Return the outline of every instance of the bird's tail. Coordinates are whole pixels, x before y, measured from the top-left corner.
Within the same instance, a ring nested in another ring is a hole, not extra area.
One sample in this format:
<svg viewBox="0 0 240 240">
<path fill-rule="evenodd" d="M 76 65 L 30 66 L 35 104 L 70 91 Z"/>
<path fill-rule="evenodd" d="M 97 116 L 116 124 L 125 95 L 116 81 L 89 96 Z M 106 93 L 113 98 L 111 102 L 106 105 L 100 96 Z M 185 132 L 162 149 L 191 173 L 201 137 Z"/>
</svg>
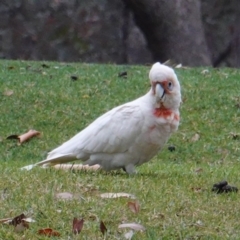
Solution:
<svg viewBox="0 0 240 240">
<path fill-rule="evenodd" d="M 61 164 L 69 162 L 76 160 L 76 156 L 75 156 L 68 154 L 62 154 L 54 155 L 50 153 L 47 158 L 47 159 L 41 161 L 34 164 L 28 165 L 21 168 L 21 170 L 30 170 L 35 167 L 38 166 L 46 167 L 51 166 L 58 164 Z"/>
</svg>

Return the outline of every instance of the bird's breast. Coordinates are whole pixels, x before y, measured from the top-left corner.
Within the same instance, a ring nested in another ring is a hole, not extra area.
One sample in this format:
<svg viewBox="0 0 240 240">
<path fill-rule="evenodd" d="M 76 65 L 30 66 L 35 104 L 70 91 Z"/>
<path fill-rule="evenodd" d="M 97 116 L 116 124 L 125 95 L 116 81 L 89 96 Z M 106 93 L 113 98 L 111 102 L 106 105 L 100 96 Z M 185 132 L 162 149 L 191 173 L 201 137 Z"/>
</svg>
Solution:
<svg viewBox="0 0 240 240">
<path fill-rule="evenodd" d="M 155 108 L 153 113 L 156 118 L 162 118 L 168 120 L 174 120 L 179 122 L 180 121 L 180 117 L 179 114 L 173 112 L 172 110 L 164 108 L 165 107 L 161 107 L 159 108 Z"/>
</svg>

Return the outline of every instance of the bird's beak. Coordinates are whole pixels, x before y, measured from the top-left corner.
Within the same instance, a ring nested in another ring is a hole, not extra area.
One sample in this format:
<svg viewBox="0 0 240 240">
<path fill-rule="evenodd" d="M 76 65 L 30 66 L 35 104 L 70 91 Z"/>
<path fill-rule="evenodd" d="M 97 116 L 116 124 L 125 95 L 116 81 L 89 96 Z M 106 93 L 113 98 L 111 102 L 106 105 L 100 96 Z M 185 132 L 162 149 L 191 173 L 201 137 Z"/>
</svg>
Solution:
<svg viewBox="0 0 240 240">
<path fill-rule="evenodd" d="M 161 101 L 163 98 L 165 94 L 165 90 L 164 89 L 160 83 L 157 83 L 155 89 L 155 94 L 157 98 L 158 101 Z"/>
</svg>

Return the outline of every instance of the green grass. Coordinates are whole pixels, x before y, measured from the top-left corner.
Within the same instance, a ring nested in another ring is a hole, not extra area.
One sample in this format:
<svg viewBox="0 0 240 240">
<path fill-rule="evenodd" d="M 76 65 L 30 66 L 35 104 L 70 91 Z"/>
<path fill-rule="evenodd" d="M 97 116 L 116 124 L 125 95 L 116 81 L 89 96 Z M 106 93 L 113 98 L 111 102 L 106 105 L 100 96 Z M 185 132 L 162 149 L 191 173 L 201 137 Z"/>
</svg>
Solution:
<svg viewBox="0 0 240 240">
<path fill-rule="evenodd" d="M 88 239 L 103 239 L 99 227 L 99 222 L 103 220 L 108 230 L 105 239 L 123 239 L 122 231 L 116 229 L 121 222 L 136 222 L 145 226 L 147 231 L 135 233 L 133 239 L 239 239 L 240 231 L 239 222 L 240 214 L 239 193 L 223 194 L 216 194 L 210 191 L 213 184 L 225 179 L 231 184 L 240 187 L 239 171 L 240 165 L 240 71 L 235 69 L 209 69 L 204 75 L 201 68 L 176 70 L 182 87 L 183 103 L 181 107 L 181 122 L 178 132 L 173 135 L 162 152 L 148 163 L 138 168 L 138 174 L 130 177 L 123 172 L 67 172 L 59 170 L 36 168 L 28 172 L 18 170 L 23 166 L 42 160 L 47 152 L 65 141 L 85 127 L 97 117 L 115 106 L 131 100 L 144 94 L 149 88 L 148 72 L 150 67 L 83 64 L 46 63 L 49 68 L 43 67 L 41 62 L 0 61 L 0 157 L 1 175 L 0 188 L 0 218 L 13 217 L 23 212 L 34 218 L 36 222 L 30 224 L 30 228 L 23 233 L 15 233 L 12 226 L 0 225 L 0 239 L 49 239 L 48 237 L 38 236 L 37 231 L 42 228 L 50 227 L 60 232 L 61 236 L 56 239 Z M 100 199 L 99 194 L 106 192 L 123 192 L 135 194 L 141 207 L 139 214 L 132 213 L 127 206 L 128 199 Z M 32 128 L 42 132 L 41 138 L 34 138 L 20 146 L 15 140 L 5 140 L 8 135 L 23 133 Z M 71 235 L 71 224 L 74 217 L 83 217 L 85 221 L 82 232 L 77 236 Z M 82 197 L 68 201 L 56 200 L 55 193 L 69 192 Z M 127 79 L 117 77 L 118 73 L 125 70 L 129 73 Z M 191 139 L 197 132 L 201 138 L 194 143 Z M 168 145 L 174 145 L 177 149 L 172 153 L 168 149 Z M 14 92 L 11 96 L 3 95 L 8 89 Z M 71 81 L 71 75 L 79 76 L 77 81 Z M 233 139 L 232 133 L 239 135 Z"/>
</svg>

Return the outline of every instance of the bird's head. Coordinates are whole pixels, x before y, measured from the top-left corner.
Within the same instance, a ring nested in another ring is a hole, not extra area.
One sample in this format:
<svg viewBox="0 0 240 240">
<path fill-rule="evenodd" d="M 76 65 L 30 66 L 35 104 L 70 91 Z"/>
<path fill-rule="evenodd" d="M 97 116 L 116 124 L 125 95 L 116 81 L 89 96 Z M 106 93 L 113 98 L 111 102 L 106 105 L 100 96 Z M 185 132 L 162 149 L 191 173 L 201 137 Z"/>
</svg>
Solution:
<svg viewBox="0 0 240 240">
<path fill-rule="evenodd" d="M 149 76 L 151 84 L 151 92 L 154 97 L 157 107 L 163 107 L 169 109 L 178 109 L 180 105 L 181 101 L 181 96 L 180 85 L 176 75 L 173 69 L 167 66 L 163 65 L 158 62 L 157 61 L 152 67 L 149 73 Z"/>
</svg>

